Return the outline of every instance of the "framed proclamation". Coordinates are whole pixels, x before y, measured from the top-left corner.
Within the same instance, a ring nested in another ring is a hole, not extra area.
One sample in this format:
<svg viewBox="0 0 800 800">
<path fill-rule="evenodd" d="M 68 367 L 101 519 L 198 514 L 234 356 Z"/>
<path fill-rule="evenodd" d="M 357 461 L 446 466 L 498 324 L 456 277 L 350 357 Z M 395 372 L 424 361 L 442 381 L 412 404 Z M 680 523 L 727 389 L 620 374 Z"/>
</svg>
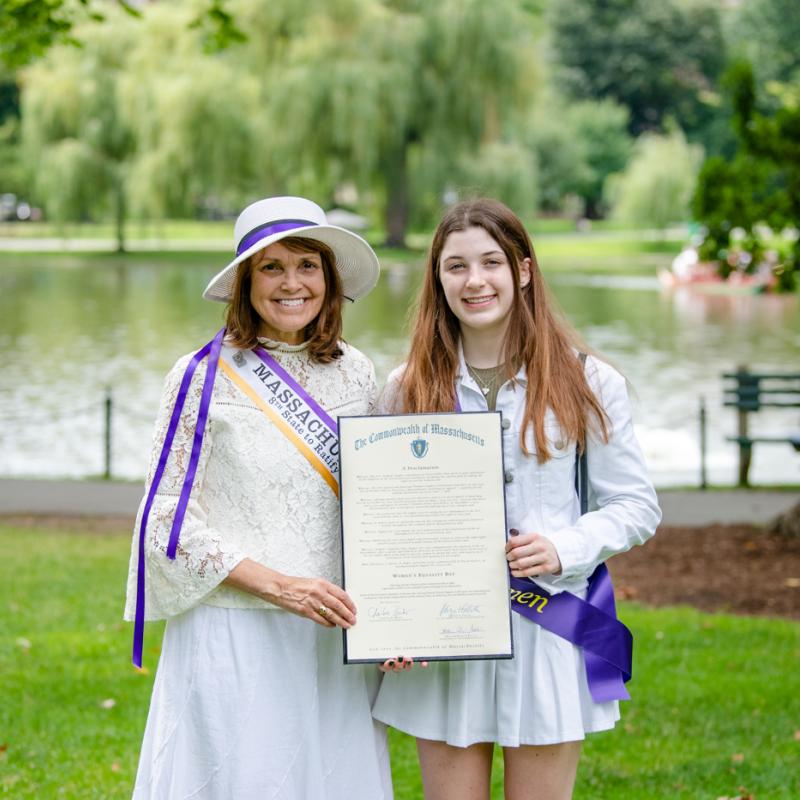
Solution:
<svg viewBox="0 0 800 800">
<path fill-rule="evenodd" d="M 339 418 L 340 490 L 344 587 L 357 607 L 357 624 L 344 632 L 344 663 L 380 662 L 401 656 L 422 660 L 446 660 L 511 658 L 513 654 L 509 596 L 509 575 L 505 556 L 506 524 L 501 419 L 499 412 L 417 414 Z"/>
</svg>

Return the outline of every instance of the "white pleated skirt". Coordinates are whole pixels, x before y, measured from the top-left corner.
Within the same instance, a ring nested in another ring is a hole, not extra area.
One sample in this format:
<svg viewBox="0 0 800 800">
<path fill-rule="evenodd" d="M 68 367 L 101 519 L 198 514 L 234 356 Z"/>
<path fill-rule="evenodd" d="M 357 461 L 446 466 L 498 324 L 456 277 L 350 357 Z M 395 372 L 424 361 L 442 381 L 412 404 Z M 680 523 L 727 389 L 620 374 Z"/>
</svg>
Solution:
<svg viewBox="0 0 800 800">
<path fill-rule="evenodd" d="M 583 658 L 579 648 L 515 613 L 511 613 L 515 655 L 512 660 L 432 661 L 426 670 L 416 664 L 410 672 L 385 674 L 373 710 L 374 718 L 416 737 L 445 742 L 458 747 L 466 747 L 479 742 L 493 742 L 505 747 L 552 744 L 585 739 L 586 734 L 613 728 L 619 717 L 619 702 L 594 703 L 589 692 Z"/>
<path fill-rule="evenodd" d="M 301 800 L 391 799 L 392 793 L 385 727 L 371 718 L 371 706 L 381 678 L 375 666 L 345 666 L 342 662 L 342 638 L 340 629 L 327 629 L 285 611 L 232 609 L 202 605 L 168 621 L 150 706 L 133 797 L 137 800 Z"/>
</svg>

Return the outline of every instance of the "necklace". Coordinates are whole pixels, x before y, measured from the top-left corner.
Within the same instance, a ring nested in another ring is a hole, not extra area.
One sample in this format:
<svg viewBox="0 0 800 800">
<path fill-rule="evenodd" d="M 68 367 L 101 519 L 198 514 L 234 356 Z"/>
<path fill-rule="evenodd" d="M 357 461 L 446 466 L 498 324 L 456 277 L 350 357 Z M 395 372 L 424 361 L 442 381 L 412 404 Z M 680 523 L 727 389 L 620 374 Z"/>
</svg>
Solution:
<svg viewBox="0 0 800 800">
<path fill-rule="evenodd" d="M 485 368 L 475 368 L 467 363 L 467 369 L 469 373 L 478 385 L 485 396 L 487 396 L 496 389 L 498 380 L 503 370 L 503 365 L 497 365 L 493 367 Z"/>
</svg>

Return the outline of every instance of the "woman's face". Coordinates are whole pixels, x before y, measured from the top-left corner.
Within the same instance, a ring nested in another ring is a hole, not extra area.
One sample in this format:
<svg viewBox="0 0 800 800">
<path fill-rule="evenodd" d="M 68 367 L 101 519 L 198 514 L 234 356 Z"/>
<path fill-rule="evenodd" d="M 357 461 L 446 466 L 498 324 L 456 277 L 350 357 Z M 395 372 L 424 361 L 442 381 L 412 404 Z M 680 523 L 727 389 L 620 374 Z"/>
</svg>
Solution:
<svg viewBox="0 0 800 800">
<path fill-rule="evenodd" d="M 462 328 L 477 333 L 501 333 L 505 331 L 516 293 L 515 281 L 512 268 L 502 248 L 484 228 L 475 226 L 462 231 L 454 231 L 446 238 L 439 260 L 439 277 L 448 305 L 459 321 Z M 530 259 L 524 259 L 520 264 L 520 285 L 524 288 L 530 281 Z"/>
<path fill-rule="evenodd" d="M 326 284 L 321 254 L 317 251 L 295 252 L 288 249 L 280 242 L 275 242 L 260 252 L 251 267 L 250 302 L 261 319 L 259 335 L 291 344 L 303 343 L 305 329 L 319 314 L 325 301 Z"/>
</svg>

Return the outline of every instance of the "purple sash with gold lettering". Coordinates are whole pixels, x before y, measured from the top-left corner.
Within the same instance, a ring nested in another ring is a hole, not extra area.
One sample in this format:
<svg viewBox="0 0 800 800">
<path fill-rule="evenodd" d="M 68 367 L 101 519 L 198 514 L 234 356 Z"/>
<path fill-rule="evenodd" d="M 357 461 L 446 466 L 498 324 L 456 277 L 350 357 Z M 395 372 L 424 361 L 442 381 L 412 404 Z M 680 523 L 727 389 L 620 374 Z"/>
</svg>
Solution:
<svg viewBox="0 0 800 800">
<path fill-rule="evenodd" d="M 218 367 L 243 391 L 291 442 L 337 496 L 339 491 L 338 476 L 338 429 L 335 422 L 283 367 L 262 346 L 249 350 L 241 350 L 223 344 L 225 328 L 194 355 L 184 371 L 153 479 L 148 491 L 139 528 L 137 586 L 132 661 L 137 668 L 142 666 L 145 607 L 145 543 L 146 529 L 151 509 L 164 473 L 192 379 L 200 363 L 207 358 L 206 370 L 195 427 L 190 458 L 172 525 L 166 554 L 169 559 L 175 560 L 180 535 L 197 469 L 209 411 L 213 386 Z"/>
<path fill-rule="evenodd" d="M 590 693 L 594 701 L 598 703 L 616 700 L 629 700 L 630 696 L 624 684 L 631 678 L 633 637 L 629 629 L 617 619 L 613 587 L 607 567 L 603 563 L 598 566 L 589 578 L 586 599 L 567 591 L 551 594 L 531 580 L 510 576 L 511 607 L 516 612 L 549 631 L 582 648 Z M 580 499 L 581 515 L 588 511 L 587 463 L 585 453 L 576 457 L 576 487 Z M 455 394 L 455 410 L 461 412 L 460 402 Z"/>
<path fill-rule="evenodd" d="M 583 651 L 590 692 L 595 703 L 631 699 L 623 683 L 631 679 L 633 637 L 628 628 L 617 619 L 612 583 L 606 566 L 601 563 L 590 577 L 586 601 L 567 591 L 551 595 L 531 580 L 510 577 L 512 609 L 549 631 L 581 647 Z"/>
</svg>

